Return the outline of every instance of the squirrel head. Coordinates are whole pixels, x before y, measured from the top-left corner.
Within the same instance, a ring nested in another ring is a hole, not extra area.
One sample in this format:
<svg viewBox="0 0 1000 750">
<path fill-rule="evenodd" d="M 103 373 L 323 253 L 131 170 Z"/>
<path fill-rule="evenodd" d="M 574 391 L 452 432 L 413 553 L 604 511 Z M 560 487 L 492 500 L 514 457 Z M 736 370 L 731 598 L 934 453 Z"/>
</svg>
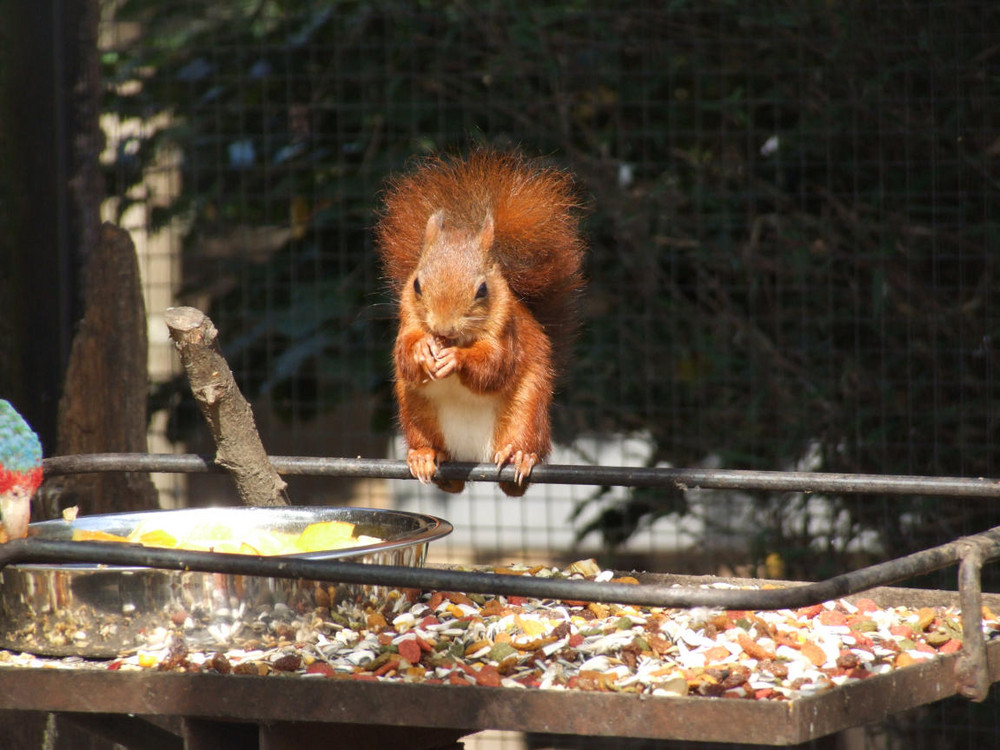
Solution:
<svg viewBox="0 0 1000 750">
<path fill-rule="evenodd" d="M 496 327 L 510 303 L 511 293 L 498 266 L 491 259 L 490 251 L 494 238 L 494 223 L 492 215 L 488 213 L 480 229 L 471 231 L 461 226 L 449 226 L 443 210 L 438 210 L 429 217 L 426 227 L 422 252 L 415 271 L 402 290 L 403 304 L 409 303 L 427 330 L 445 345 L 468 346 Z"/>
</svg>

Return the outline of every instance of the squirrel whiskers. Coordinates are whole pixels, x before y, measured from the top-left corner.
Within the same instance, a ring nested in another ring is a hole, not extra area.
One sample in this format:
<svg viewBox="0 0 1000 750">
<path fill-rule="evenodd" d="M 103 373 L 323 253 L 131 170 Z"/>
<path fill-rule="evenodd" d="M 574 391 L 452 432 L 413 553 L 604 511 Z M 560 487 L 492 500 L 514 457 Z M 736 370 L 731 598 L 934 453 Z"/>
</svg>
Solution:
<svg viewBox="0 0 1000 750">
<path fill-rule="evenodd" d="M 399 330 L 394 350 L 395 388 L 411 473 L 423 482 L 433 481 L 437 463 L 450 459 L 514 464 L 516 481 L 500 483 L 506 494 L 523 495 L 532 467 L 551 450 L 550 408 L 557 364 L 564 362 L 576 320 L 576 297 L 583 284 L 581 268 L 584 247 L 578 228 L 577 204 L 571 176 L 559 170 L 541 167 L 518 155 L 479 150 L 466 159 L 431 158 L 389 185 L 376 237 L 384 271 L 399 302 Z M 460 492 L 464 482 L 437 482 L 444 490 Z"/>
</svg>

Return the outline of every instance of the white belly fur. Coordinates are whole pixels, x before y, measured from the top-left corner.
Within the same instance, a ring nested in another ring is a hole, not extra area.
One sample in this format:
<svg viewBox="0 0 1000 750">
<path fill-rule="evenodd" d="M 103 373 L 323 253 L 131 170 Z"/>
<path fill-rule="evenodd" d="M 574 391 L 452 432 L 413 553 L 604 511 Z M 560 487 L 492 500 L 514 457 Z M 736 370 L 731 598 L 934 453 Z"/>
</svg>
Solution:
<svg viewBox="0 0 1000 750">
<path fill-rule="evenodd" d="M 457 376 L 451 375 L 443 380 L 426 383 L 422 393 L 434 404 L 447 449 L 452 459 L 462 461 L 492 462 L 494 453 L 493 442 L 499 399 L 496 395 L 477 394 L 464 387 Z"/>
</svg>

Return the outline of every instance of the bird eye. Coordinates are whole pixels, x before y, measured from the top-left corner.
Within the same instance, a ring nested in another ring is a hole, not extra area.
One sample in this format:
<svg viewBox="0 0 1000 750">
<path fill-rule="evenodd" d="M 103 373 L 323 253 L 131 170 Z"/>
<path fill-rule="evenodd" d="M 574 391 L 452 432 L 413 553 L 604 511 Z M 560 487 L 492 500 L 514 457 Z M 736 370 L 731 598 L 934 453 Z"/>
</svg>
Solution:
<svg viewBox="0 0 1000 750">
<path fill-rule="evenodd" d="M 487 295 L 487 286 L 486 282 L 482 282 L 478 287 L 475 294 L 475 299 L 484 299 Z"/>
<path fill-rule="evenodd" d="M 415 294 L 419 297 L 421 294 L 421 287 L 419 279 L 415 278 L 413 282 L 413 289 Z"/>
</svg>

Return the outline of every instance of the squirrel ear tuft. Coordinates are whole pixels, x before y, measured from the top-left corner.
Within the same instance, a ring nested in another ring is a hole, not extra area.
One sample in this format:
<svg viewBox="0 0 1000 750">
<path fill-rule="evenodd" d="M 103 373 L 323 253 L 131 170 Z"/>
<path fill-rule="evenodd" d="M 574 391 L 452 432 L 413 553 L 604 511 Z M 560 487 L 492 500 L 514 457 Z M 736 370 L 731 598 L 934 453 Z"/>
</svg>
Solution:
<svg viewBox="0 0 1000 750">
<path fill-rule="evenodd" d="M 478 242 L 483 248 L 487 250 L 492 246 L 494 238 L 494 218 L 493 218 L 492 212 L 487 214 L 478 238 Z"/>
<path fill-rule="evenodd" d="M 432 214 L 428 219 L 425 232 L 424 242 L 425 246 L 432 244 L 439 236 L 443 228 L 444 222 L 444 209 L 439 209 Z"/>
</svg>

